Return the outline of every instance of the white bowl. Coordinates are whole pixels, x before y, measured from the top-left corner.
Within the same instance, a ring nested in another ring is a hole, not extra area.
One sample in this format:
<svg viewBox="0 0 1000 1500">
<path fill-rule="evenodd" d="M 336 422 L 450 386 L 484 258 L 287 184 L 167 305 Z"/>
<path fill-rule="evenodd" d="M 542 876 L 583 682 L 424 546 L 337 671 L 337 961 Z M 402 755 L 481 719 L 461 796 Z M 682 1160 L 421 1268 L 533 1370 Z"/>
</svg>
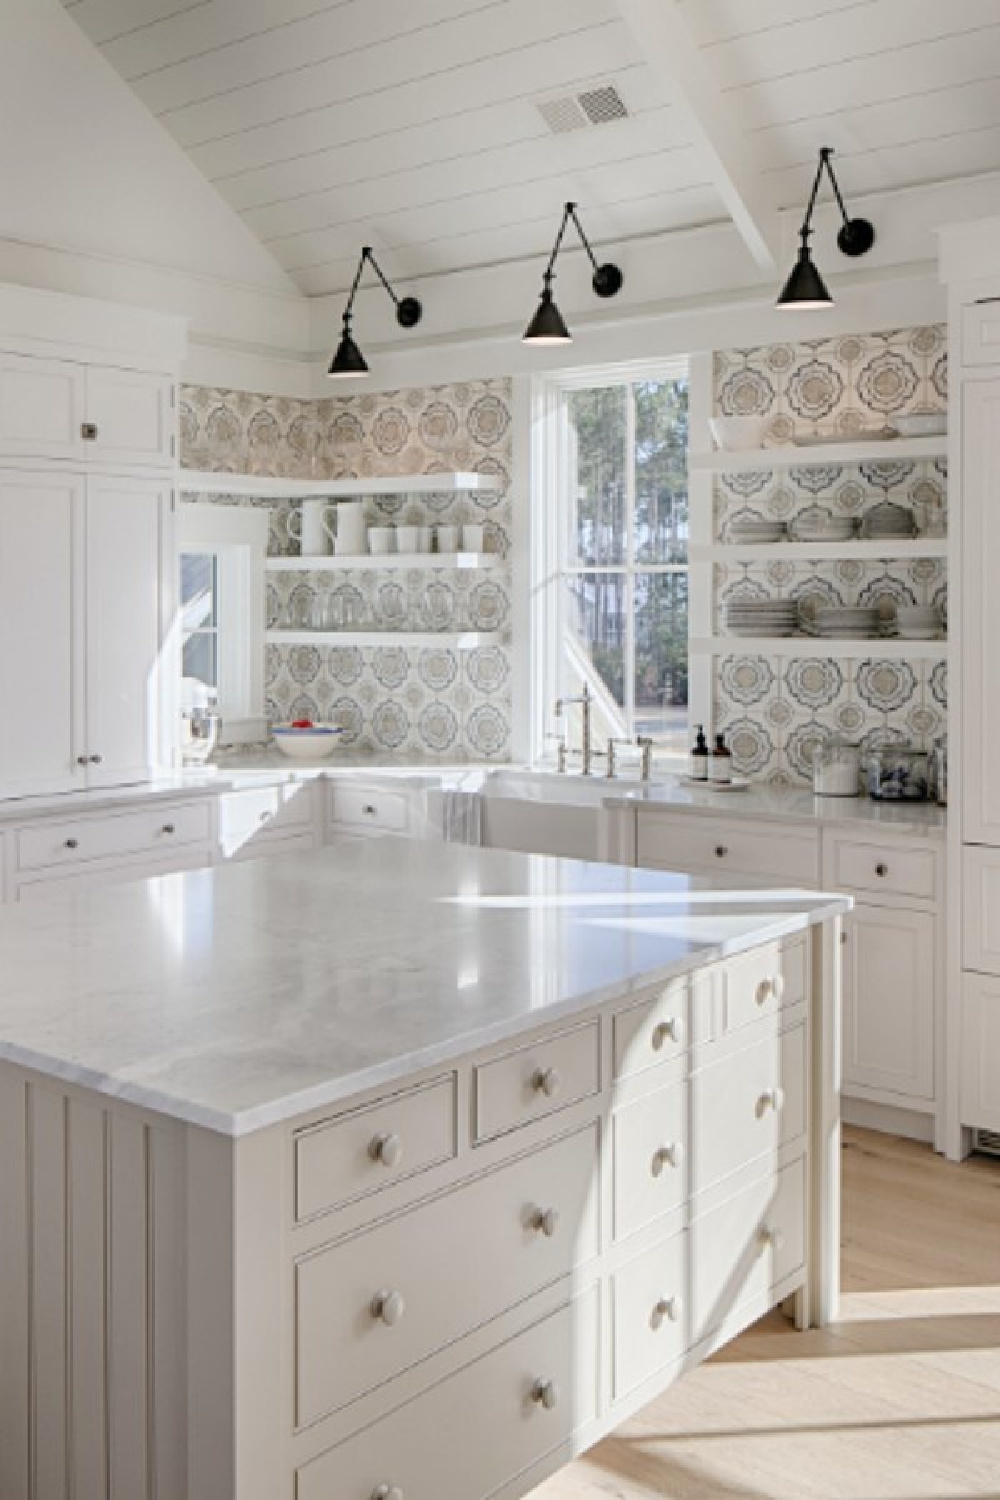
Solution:
<svg viewBox="0 0 1000 1500">
<path fill-rule="evenodd" d="M 314 724 L 310 729 L 294 728 L 290 725 L 273 726 L 272 733 L 276 744 L 283 754 L 290 759 L 301 761 L 313 761 L 327 758 L 338 746 L 344 732 L 342 728 L 325 724 Z"/>
<path fill-rule="evenodd" d="M 718 448 L 727 451 L 735 451 L 762 448 L 767 426 L 767 418 L 758 416 L 721 416 L 708 419 L 709 431 Z"/>
<path fill-rule="evenodd" d="M 947 431 L 947 414 L 942 413 L 921 413 L 896 416 L 890 419 L 892 426 L 900 436 L 913 438 L 925 436 L 945 435 Z"/>
</svg>

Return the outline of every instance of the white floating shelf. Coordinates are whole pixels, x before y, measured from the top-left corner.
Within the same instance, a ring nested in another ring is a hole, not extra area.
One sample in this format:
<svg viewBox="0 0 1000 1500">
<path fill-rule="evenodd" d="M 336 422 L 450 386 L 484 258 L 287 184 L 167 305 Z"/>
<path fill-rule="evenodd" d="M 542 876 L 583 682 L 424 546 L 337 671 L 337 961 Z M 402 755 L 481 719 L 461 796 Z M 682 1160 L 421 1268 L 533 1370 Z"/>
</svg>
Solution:
<svg viewBox="0 0 1000 1500">
<path fill-rule="evenodd" d="M 948 643 L 946 639 L 920 640 L 898 638 L 850 639 L 804 636 L 786 637 L 719 636 L 692 639 L 688 646 L 692 654 L 717 656 L 732 653 L 764 656 L 857 659 L 879 658 L 886 659 L 942 660 L 948 657 Z"/>
<path fill-rule="evenodd" d="M 315 480 L 189 470 L 181 469 L 177 484 L 181 493 L 234 495 L 253 498 L 293 500 L 320 497 L 332 499 L 387 495 L 413 495 L 451 493 L 498 493 L 502 487 L 498 476 L 467 472 Z"/>
<path fill-rule="evenodd" d="M 375 648 L 381 647 L 430 648 L 440 647 L 461 650 L 471 650 L 489 644 L 496 639 L 496 634 L 488 632 L 402 631 L 363 631 L 347 630 L 329 631 L 270 629 L 266 633 L 267 643 L 291 645 Z"/>
<path fill-rule="evenodd" d="M 892 560 L 947 557 L 948 551 L 947 538 L 928 539 L 918 538 L 884 541 L 857 540 L 841 542 L 779 542 L 764 544 L 719 544 L 690 548 L 691 561 L 711 561 L 766 562 L 778 559 L 817 561 L 828 559 L 853 559 Z"/>
<path fill-rule="evenodd" d="M 829 443 L 800 447 L 792 445 L 739 451 L 688 452 L 688 470 L 694 472 L 729 473 L 795 468 L 837 466 L 843 467 L 866 463 L 940 458 L 947 455 L 948 440 L 946 434 L 940 436 L 859 441 L 855 443 Z"/>
<path fill-rule="evenodd" d="M 454 571 L 495 569 L 504 566 L 504 560 L 499 554 L 489 553 L 429 553 L 341 556 L 324 555 L 316 556 L 281 556 L 269 557 L 266 562 L 267 570 L 273 572 L 336 572 L 366 570 L 437 570 Z"/>
</svg>

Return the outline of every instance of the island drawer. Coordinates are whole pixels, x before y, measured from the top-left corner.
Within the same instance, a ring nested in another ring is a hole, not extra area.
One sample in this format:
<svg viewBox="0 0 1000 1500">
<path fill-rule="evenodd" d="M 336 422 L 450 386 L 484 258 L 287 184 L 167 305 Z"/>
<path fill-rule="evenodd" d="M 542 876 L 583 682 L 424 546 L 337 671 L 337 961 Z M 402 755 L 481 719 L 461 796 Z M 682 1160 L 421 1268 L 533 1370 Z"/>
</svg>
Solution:
<svg viewBox="0 0 1000 1500">
<path fill-rule="evenodd" d="M 328 790 L 328 822 L 334 826 L 341 824 L 354 828 L 366 828 L 374 831 L 405 834 L 409 828 L 410 816 L 409 798 L 403 793 L 390 791 L 381 788 L 331 783 Z"/>
<path fill-rule="evenodd" d="M 495 1492 L 566 1442 L 574 1431 L 595 1421 L 597 1414 L 598 1311 L 596 1294 L 591 1291 L 459 1370 L 380 1421 L 296 1470 L 296 1500 L 372 1500 L 372 1496 L 399 1494 L 407 1500 L 475 1500 Z"/>
<path fill-rule="evenodd" d="M 476 1067 L 474 1080 L 475 1140 L 480 1142 L 494 1138 L 597 1093 L 600 1087 L 599 1024 L 595 1021 L 568 1031 L 550 1036 Z"/>
<path fill-rule="evenodd" d="M 778 1172 L 763 1177 L 694 1222 L 690 1232 L 691 1325 L 697 1338 L 703 1338 L 722 1326 L 727 1316 L 749 1301 L 771 1295 L 773 1288 L 805 1266 L 805 1159 L 800 1157 Z"/>
<path fill-rule="evenodd" d="M 81 864 L 87 861 L 138 854 L 168 855 L 171 849 L 182 845 L 198 843 L 210 844 L 212 816 L 210 804 L 206 801 L 184 804 L 153 803 L 140 809 L 110 816 L 47 820 L 18 830 L 16 848 L 17 868 L 22 871 Z"/>
<path fill-rule="evenodd" d="M 825 842 L 825 885 L 832 889 L 861 892 L 930 901 L 936 899 L 938 856 L 937 851 L 914 841 L 912 847 L 885 843 L 876 839 L 860 841 L 834 837 Z"/>
<path fill-rule="evenodd" d="M 708 995 L 692 997 L 690 981 L 685 979 L 670 982 L 652 996 L 617 1012 L 613 1019 L 613 1076 L 617 1081 L 659 1066 L 685 1053 L 693 1040 L 708 1041 L 711 1031 L 710 1007 L 700 1001 L 708 999 Z M 692 1039 L 692 1026 L 697 1034 Z"/>
<path fill-rule="evenodd" d="M 760 1156 L 773 1156 L 782 1145 L 804 1135 L 806 1122 L 806 1036 L 804 1024 L 799 1024 L 782 1033 L 769 1036 L 692 1076 L 692 1142 L 691 1184 L 694 1194 L 732 1175 Z"/>
<path fill-rule="evenodd" d="M 619 1399 L 663 1367 L 680 1358 L 691 1341 L 689 1335 L 690 1320 L 688 1290 L 688 1233 L 683 1231 L 622 1266 L 612 1277 L 613 1332 L 613 1396 Z"/>
<path fill-rule="evenodd" d="M 597 1254 L 599 1244 L 597 1211 L 598 1143 L 596 1124 L 463 1185 L 356 1236 L 299 1260 L 295 1275 L 296 1421 L 300 1428 L 336 1410 L 546 1286 L 570 1274 L 575 1266 Z"/>
<path fill-rule="evenodd" d="M 612 1118 L 614 1233 L 616 1239 L 622 1239 L 662 1215 L 679 1207 L 689 1197 L 689 1134 L 688 1125 L 689 1099 L 688 1084 L 683 1081 L 616 1109 Z"/>
<path fill-rule="evenodd" d="M 819 879 L 819 841 L 815 834 L 772 824 L 754 823 L 689 814 L 671 816 L 641 809 L 637 816 L 637 858 L 640 866 L 656 866 L 698 872 L 721 872 L 748 876 L 756 882 L 775 879 L 802 886 L 817 886 Z"/>
<path fill-rule="evenodd" d="M 806 971 L 807 945 L 804 936 L 782 944 L 770 944 L 753 950 L 746 955 L 728 962 L 716 972 L 722 1001 L 722 1026 L 725 1033 L 776 1014 L 780 1009 L 804 1001 L 807 991 Z"/>
<path fill-rule="evenodd" d="M 384 1188 L 455 1156 L 457 1147 L 456 1077 L 452 1074 L 420 1088 L 383 1099 L 361 1109 L 318 1124 L 296 1134 L 294 1145 L 295 1191 L 295 1216 L 298 1223 Z"/>
<path fill-rule="evenodd" d="M 307 784 L 295 783 L 253 788 L 222 794 L 219 799 L 219 837 L 222 854 L 227 858 L 235 856 L 253 842 L 266 841 L 309 831 L 312 827 L 312 788 Z"/>
</svg>

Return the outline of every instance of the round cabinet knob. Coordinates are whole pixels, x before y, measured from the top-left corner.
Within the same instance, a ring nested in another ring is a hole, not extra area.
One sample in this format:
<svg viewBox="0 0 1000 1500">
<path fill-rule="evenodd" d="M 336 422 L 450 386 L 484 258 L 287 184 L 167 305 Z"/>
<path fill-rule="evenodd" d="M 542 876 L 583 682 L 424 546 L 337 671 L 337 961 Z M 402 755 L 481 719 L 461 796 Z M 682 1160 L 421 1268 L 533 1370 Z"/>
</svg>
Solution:
<svg viewBox="0 0 1000 1500">
<path fill-rule="evenodd" d="M 552 1410 L 558 1404 L 559 1394 L 557 1385 L 551 1380 L 546 1381 L 539 1379 L 533 1385 L 531 1395 L 533 1401 L 547 1410 Z"/>
<path fill-rule="evenodd" d="M 673 1142 L 658 1149 L 654 1155 L 652 1167 L 654 1176 L 659 1176 L 666 1164 L 676 1169 L 684 1159 L 684 1148 L 680 1142 Z"/>
<path fill-rule="evenodd" d="M 667 1041 L 679 1043 L 683 1040 L 685 1032 L 684 1021 L 679 1017 L 671 1017 L 660 1023 L 655 1027 L 652 1037 L 652 1045 L 655 1050 L 660 1050 Z"/>
<path fill-rule="evenodd" d="M 783 1249 L 785 1242 L 784 1236 L 780 1230 L 771 1226 L 762 1226 L 759 1236 L 762 1246 L 770 1246 L 775 1252 Z"/>
<path fill-rule="evenodd" d="M 272 818 L 272 812 L 269 810 L 265 810 L 260 813 L 260 822 L 265 823 Z"/>
<path fill-rule="evenodd" d="M 80 842 L 75 838 L 68 838 L 65 842 L 65 846 L 67 849 L 74 850 L 78 848 Z"/>
<path fill-rule="evenodd" d="M 535 1071 L 531 1080 L 533 1090 L 537 1093 L 541 1093 L 550 1098 L 558 1092 L 561 1081 L 559 1073 L 554 1067 L 540 1068 Z"/>
<path fill-rule="evenodd" d="M 399 1137 L 393 1133 L 386 1133 L 373 1138 L 369 1147 L 369 1153 L 372 1159 L 380 1163 L 387 1168 L 393 1168 L 401 1162 L 403 1155 L 402 1144 Z"/>
<path fill-rule="evenodd" d="M 402 1489 L 396 1485 L 384 1484 L 379 1484 L 372 1492 L 370 1500 L 404 1500 L 404 1494 Z"/>
<path fill-rule="evenodd" d="M 400 1293 L 392 1291 L 379 1291 L 372 1300 L 370 1307 L 373 1319 L 381 1322 L 389 1327 L 395 1326 L 403 1317 L 405 1310 L 405 1301 Z"/>
<path fill-rule="evenodd" d="M 881 878 L 887 877 L 889 873 L 889 869 L 887 864 L 883 862 L 879 862 L 876 866 L 875 871 L 876 875 Z"/>
<path fill-rule="evenodd" d="M 173 835 L 176 831 L 175 825 L 171 823 L 168 823 L 162 826 L 162 833 L 165 835 Z"/>
<path fill-rule="evenodd" d="M 654 1311 L 658 1319 L 674 1322 L 678 1322 L 683 1306 L 683 1302 L 681 1297 L 675 1294 L 667 1298 L 661 1299 L 657 1303 Z"/>
<path fill-rule="evenodd" d="M 94 754 L 89 757 L 90 763 L 97 765 L 101 764 L 103 761 L 103 756 L 99 754 Z"/>
<path fill-rule="evenodd" d="M 559 1215 L 557 1210 L 551 1208 L 546 1210 L 538 1209 L 533 1212 L 530 1221 L 531 1227 L 542 1234 L 547 1238 L 552 1238 L 556 1233 L 559 1220 Z"/>
<path fill-rule="evenodd" d="M 775 1113 L 780 1113 L 785 1103 L 784 1089 L 778 1087 L 763 1092 L 758 1101 L 758 1115 L 763 1116 L 769 1109 L 773 1109 Z"/>
<path fill-rule="evenodd" d="M 371 817 L 377 815 L 377 809 L 375 805 L 370 803 L 362 805 L 362 811 L 363 815 Z"/>
<path fill-rule="evenodd" d="M 757 987 L 756 998 L 758 1005 L 763 1005 L 771 998 L 778 1000 L 782 997 L 785 986 L 784 976 L 778 975 L 763 979 Z"/>
<path fill-rule="evenodd" d="M 89 757 L 86 755 L 77 755 L 76 760 L 78 765 L 83 766 L 87 765 L 89 762 Z"/>
<path fill-rule="evenodd" d="M 717 858 L 724 858 L 728 854 L 728 850 L 727 846 L 721 844 L 716 846 L 715 845 L 714 853 Z"/>
</svg>

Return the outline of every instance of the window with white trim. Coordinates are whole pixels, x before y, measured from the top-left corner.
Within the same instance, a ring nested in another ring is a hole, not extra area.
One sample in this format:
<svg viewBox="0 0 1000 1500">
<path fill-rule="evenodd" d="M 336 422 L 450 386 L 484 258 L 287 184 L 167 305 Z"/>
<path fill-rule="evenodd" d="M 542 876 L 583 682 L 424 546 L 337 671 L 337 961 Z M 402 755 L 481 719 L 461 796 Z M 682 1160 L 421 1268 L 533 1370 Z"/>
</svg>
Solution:
<svg viewBox="0 0 1000 1500">
<path fill-rule="evenodd" d="M 264 576 L 268 531 L 268 512 L 258 508 L 198 503 L 181 505 L 178 532 L 181 639 L 181 708 L 210 705 L 222 715 L 224 736 L 230 740 L 258 739 L 264 735 Z"/>
<path fill-rule="evenodd" d="M 601 739 L 651 736 L 662 751 L 684 753 L 688 737 L 688 558 L 689 522 L 687 467 L 689 388 L 687 361 L 660 366 L 569 374 L 540 383 L 536 391 L 533 464 L 533 507 L 536 518 L 533 553 L 536 754 L 550 755 L 554 703 L 579 696 L 585 683 L 593 696 L 593 739 L 599 749 Z"/>
</svg>

